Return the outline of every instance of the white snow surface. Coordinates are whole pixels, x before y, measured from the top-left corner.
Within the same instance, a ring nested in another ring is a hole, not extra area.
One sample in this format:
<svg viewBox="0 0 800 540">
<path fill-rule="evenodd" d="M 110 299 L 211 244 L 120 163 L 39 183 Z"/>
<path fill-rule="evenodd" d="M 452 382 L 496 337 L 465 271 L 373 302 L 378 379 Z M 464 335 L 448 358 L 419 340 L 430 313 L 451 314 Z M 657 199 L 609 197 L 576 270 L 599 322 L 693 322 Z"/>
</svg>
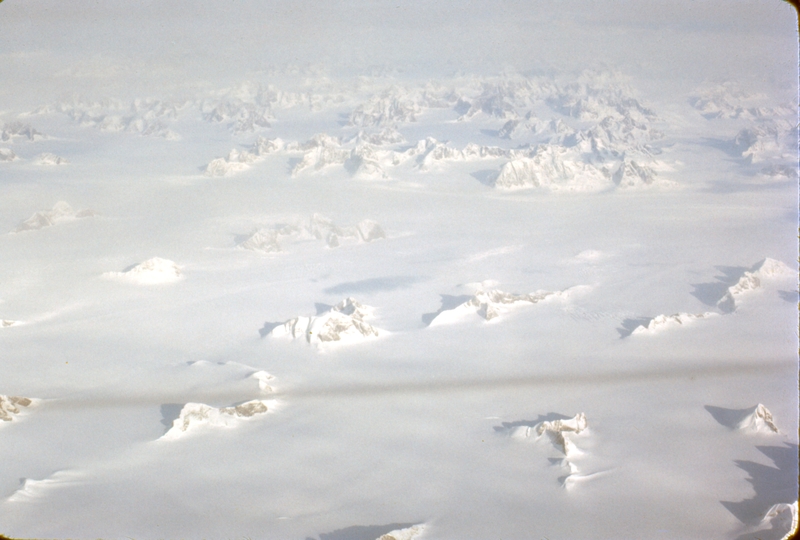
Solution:
<svg viewBox="0 0 800 540">
<path fill-rule="evenodd" d="M 0 445 L 0 534 L 13 538 L 220 538 L 341 540 L 603 538 L 756 540 L 785 538 L 796 524 L 798 479 L 797 24 L 790 5 L 780 2 L 504 2 L 293 2 L 271 0 L 136 2 L 105 0 L 79 10 L 59 0 L 8 0 L 0 4 Z"/>
</svg>

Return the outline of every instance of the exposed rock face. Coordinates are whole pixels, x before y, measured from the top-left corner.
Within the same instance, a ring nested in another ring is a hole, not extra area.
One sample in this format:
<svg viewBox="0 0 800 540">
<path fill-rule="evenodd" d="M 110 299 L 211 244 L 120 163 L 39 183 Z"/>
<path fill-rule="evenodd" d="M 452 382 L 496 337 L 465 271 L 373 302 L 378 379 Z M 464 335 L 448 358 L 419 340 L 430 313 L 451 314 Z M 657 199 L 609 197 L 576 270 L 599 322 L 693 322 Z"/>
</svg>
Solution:
<svg viewBox="0 0 800 540">
<path fill-rule="evenodd" d="M 499 315 L 497 305 L 506 305 L 520 302 L 537 303 L 553 295 L 558 295 L 558 292 L 546 291 L 539 291 L 534 293 L 518 295 L 509 293 L 494 289 L 496 290 L 482 291 L 478 292 L 474 297 L 464 305 L 475 308 L 478 314 L 488 321 Z"/>
<path fill-rule="evenodd" d="M 767 117 L 795 114 L 790 106 L 763 106 L 761 96 L 750 94 L 741 90 L 736 83 L 729 82 L 697 89 L 694 94 L 689 100 L 689 104 L 707 119 L 728 118 L 759 119 Z"/>
<path fill-rule="evenodd" d="M 381 164 L 382 161 L 385 157 L 386 151 L 378 151 L 374 145 L 361 142 L 350 153 L 349 157 L 344 162 L 345 167 L 353 176 L 366 179 L 386 179 L 388 177 Z"/>
<path fill-rule="evenodd" d="M 239 244 L 239 248 L 262 253 L 277 253 L 281 251 L 281 246 L 279 240 L 281 236 L 290 236 L 300 230 L 297 228 L 286 225 L 284 226 L 278 226 L 271 229 L 259 229 L 248 237 L 248 238 Z"/>
<path fill-rule="evenodd" d="M 640 164 L 634 160 L 624 160 L 613 175 L 613 180 L 616 185 L 620 187 L 632 187 L 640 185 L 652 185 L 656 180 L 657 173 L 652 168 Z"/>
<path fill-rule="evenodd" d="M 567 433 L 573 433 L 578 434 L 587 429 L 588 423 L 584 413 L 578 413 L 575 417 L 565 420 L 544 421 L 536 426 L 536 431 L 539 436 L 547 433 L 551 436 L 556 446 L 567 456 L 580 452 L 567 435 Z"/>
<path fill-rule="evenodd" d="M 354 227 L 340 227 L 335 225 L 333 221 L 319 214 L 314 214 L 311 219 L 309 228 L 309 232 L 316 238 L 324 240 L 330 248 L 338 247 L 344 239 L 353 239 L 358 241 L 369 242 L 386 237 L 383 230 L 377 222 L 370 220 L 362 220 L 359 224 Z"/>
<path fill-rule="evenodd" d="M 45 136 L 28 124 L 24 124 L 20 122 L 12 122 L 4 125 L 2 132 L 0 132 L 0 140 L 7 142 L 12 142 L 17 138 L 22 138 L 30 141 L 34 141 L 44 139 Z"/>
<path fill-rule="evenodd" d="M 20 414 L 20 407 L 27 408 L 33 404 L 33 400 L 25 397 L 15 396 L 0 395 L 0 421 L 9 422 L 14 420 L 16 416 Z"/>
<path fill-rule="evenodd" d="M 240 99 L 230 99 L 217 102 L 212 108 L 206 110 L 204 116 L 207 121 L 213 122 L 228 123 L 234 133 L 252 132 L 260 128 L 266 128 L 270 127 L 270 120 L 271 116 L 270 107 L 259 103 L 247 102 Z"/>
<path fill-rule="evenodd" d="M 604 188 L 609 185 L 610 175 L 607 170 L 598 168 L 579 159 L 566 149 L 555 145 L 541 145 L 528 157 L 523 157 L 512 160 L 503 165 L 494 181 L 495 188 L 504 189 L 515 189 L 537 187 L 547 187 L 553 189 L 588 190 Z"/>
<path fill-rule="evenodd" d="M 364 130 L 359 131 L 356 137 L 356 141 L 359 143 L 365 143 L 378 146 L 392 145 L 405 142 L 405 138 L 393 127 L 388 127 L 376 132 L 368 132 Z"/>
<path fill-rule="evenodd" d="M 498 132 L 498 137 L 505 139 L 510 139 L 514 138 L 514 135 L 519 133 L 520 131 L 524 131 L 524 126 L 523 129 L 519 129 L 521 126 L 521 121 L 518 119 L 511 119 L 506 122 Z"/>
<path fill-rule="evenodd" d="M 318 171 L 325 167 L 332 165 L 342 165 L 351 157 L 351 151 L 337 146 L 329 145 L 320 145 L 310 149 L 305 152 L 300 162 L 296 165 L 292 171 L 292 176 L 296 176 L 301 172 L 307 169 Z"/>
<path fill-rule="evenodd" d="M 740 421 L 736 424 L 736 428 L 744 431 L 753 432 L 765 432 L 780 433 L 774 422 L 772 414 L 764 405 L 759 403 L 743 416 Z"/>
<path fill-rule="evenodd" d="M 305 339 L 308 343 L 320 345 L 335 342 L 349 343 L 377 337 L 385 332 L 364 321 L 371 316 L 372 308 L 361 304 L 352 298 L 347 298 L 335 306 L 313 317 L 306 317 L 302 316 L 291 319 L 273 329 L 270 334 L 276 337 L 286 337 L 294 339 Z"/>
<path fill-rule="evenodd" d="M 790 148 L 791 141 L 797 138 L 792 136 L 792 131 L 796 134 L 796 130 L 790 123 L 773 120 L 758 123 L 752 127 L 741 130 L 734 138 L 731 143 L 734 151 L 744 159 L 752 163 L 757 163 L 767 161 L 771 159 L 785 157 L 784 151 Z"/>
<path fill-rule="evenodd" d="M 313 214 L 308 222 L 295 224 L 277 224 L 271 227 L 263 227 L 256 230 L 244 240 L 238 244 L 239 248 L 266 254 L 282 252 L 281 240 L 306 239 L 312 237 L 324 241 L 329 248 L 335 248 L 345 243 L 372 242 L 386 237 L 384 230 L 377 222 L 367 219 L 361 221 L 355 226 L 339 227 L 331 219 L 319 214 Z"/>
<path fill-rule="evenodd" d="M 413 540 L 419 537 L 424 532 L 425 528 L 424 523 L 407 528 L 395 530 L 380 536 L 377 540 Z"/>
<path fill-rule="evenodd" d="M 105 100 L 94 102 L 79 100 L 59 103 L 36 112 L 61 112 L 80 125 L 86 127 L 93 127 L 105 132 L 125 132 L 147 136 L 159 137 L 169 140 L 177 140 L 181 137 L 169 128 L 167 124 L 176 119 L 181 109 L 185 108 L 186 102 L 182 103 L 150 99 L 137 99 L 132 102 L 124 102 L 116 100 Z"/>
<path fill-rule="evenodd" d="M 755 265 L 748 271 L 745 271 L 736 283 L 727 289 L 727 290 L 717 303 L 717 307 L 724 313 L 731 313 L 737 309 L 737 300 L 747 293 L 753 291 L 762 287 L 762 282 L 768 282 L 778 278 L 794 276 L 795 274 L 788 266 L 781 262 L 770 258 L 766 258 Z"/>
<path fill-rule="evenodd" d="M 257 139 L 252 148 L 252 152 L 258 156 L 262 156 L 282 151 L 285 148 L 285 144 L 283 140 L 279 138 L 269 139 L 260 136 Z"/>
<path fill-rule="evenodd" d="M 423 88 L 389 87 L 357 106 L 350 115 L 350 125 L 362 127 L 357 135 L 345 141 L 322 133 L 303 143 L 259 138 L 251 151 L 215 160 L 206 167 L 209 175 L 229 175 L 246 169 L 253 159 L 271 153 L 302 154 L 292 170 L 293 178 L 341 166 L 354 177 L 380 180 L 389 178 L 393 168 L 411 160 L 420 171 L 440 169 L 452 162 L 507 159 L 497 174 L 494 185 L 499 189 L 542 188 L 553 190 L 582 191 L 673 184 L 659 179 L 656 171 L 665 167 L 651 156 L 661 152 L 650 144 L 664 137 L 653 125 L 658 119 L 652 110 L 638 101 L 627 86 L 614 74 L 586 71 L 575 83 L 560 86 L 542 78 L 512 77 L 472 80 L 458 90 L 428 85 Z M 511 149 L 470 143 L 459 149 L 428 136 L 405 150 L 393 146 L 405 141 L 396 126 L 415 121 L 417 115 L 429 108 L 453 108 L 464 122 L 480 114 L 505 121 L 497 133 L 500 139 L 528 138 L 528 144 Z M 541 111 L 541 104 L 546 104 L 558 114 L 573 118 L 538 118 L 533 110 Z M 209 112 L 211 118 L 230 117 L 217 106 Z"/>
<path fill-rule="evenodd" d="M 237 246 L 240 248 L 265 254 L 270 253 L 281 252 L 281 247 L 279 243 L 279 232 L 275 229 L 259 229 Z"/>
<path fill-rule="evenodd" d="M 738 303 L 745 297 L 762 288 L 766 284 L 780 279 L 796 278 L 796 273 L 785 264 L 775 259 L 765 258 L 740 274 L 738 280 L 726 289 L 723 295 L 714 303 L 720 312 L 689 313 L 683 312 L 667 315 L 663 314 L 647 319 L 630 331 L 630 335 L 654 334 L 666 329 L 684 327 L 698 321 L 718 316 L 720 313 L 725 314 L 733 313 L 738 307 Z"/>
<path fill-rule="evenodd" d="M 228 176 L 232 174 L 246 170 L 257 159 L 257 155 L 247 151 L 240 151 L 233 148 L 226 157 L 212 160 L 206 167 L 205 174 L 208 176 Z"/>
<path fill-rule="evenodd" d="M 798 501 L 791 503 L 778 503 L 771 506 L 766 512 L 758 527 L 759 530 L 751 535 L 747 535 L 746 538 L 756 538 L 766 540 L 789 540 L 795 537 L 798 527 Z"/>
<path fill-rule="evenodd" d="M 497 318 L 505 311 L 507 306 L 526 303 L 535 304 L 551 298 L 563 297 L 568 291 L 546 291 L 542 290 L 527 294 L 512 294 L 497 289 L 487 290 L 479 289 L 472 298 L 454 307 L 440 310 L 431 321 L 431 325 L 453 322 L 460 320 L 465 314 L 476 313 L 486 321 L 491 321 Z"/>
<path fill-rule="evenodd" d="M 559 478 L 560 484 L 569 490 L 576 484 L 603 473 L 578 474 L 579 468 L 575 461 L 580 462 L 585 455 L 575 444 L 571 438 L 585 433 L 588 428 L 588 422 L 584 413 L 578 413 L 572 418 L 559 419 L 540 422 L 534 425 L 526 423 L 522 425 L 515 425 L 506 432 L 514 439 L 540 441 L 545 435 L 552 444 L 564 457 L 558 460 L 551 460 L 553 464 L 558 464 L 566 470 L 567 474 Z"/>
<path fill-rule="evenodd" d="M 717 315 L 716 313 L 708 312 L 696 314 L 684 313 L 678 313 L 670 315 L 659 315 L 653 318 L 645 325 L 640 325 L 632 331 L 632 334 L 641 334 L 658 332 L 663 329 L 685 325 L 700 319 L 705 319 Z"/>
<path fill-rule="evenodd" d="M 202 403 L 188 403 L 184 405 L 178 418 L 174 420 L 172 428 L 164 435 L 164 439 L 173 439 L 194 428 L 204 425 L 212 427 L 234 427 L 240 420 L 267 413 L 272 402 L 263 400 L 253 400 L 231 407 L 216 408 Z"/>
<path fill-rule="evenodd" d="M 67 164 L 70 162 L 64 158 L 51 153 L 42 153 L 38 159 L 38 163 L 42 165 L 60 165 Z"/>
<path fill-rule="evenodd" d="M 394 89 L 394 91 L 374 98 L 354 109 L 349 118 L 350 125 L 367 127 L 372 126 L 392 126 L 398 123 L 412 122 L 416 120 L 416 116 L 423 108 L 412 98 L 403 95 L 399 89 Z"/>
</svg>

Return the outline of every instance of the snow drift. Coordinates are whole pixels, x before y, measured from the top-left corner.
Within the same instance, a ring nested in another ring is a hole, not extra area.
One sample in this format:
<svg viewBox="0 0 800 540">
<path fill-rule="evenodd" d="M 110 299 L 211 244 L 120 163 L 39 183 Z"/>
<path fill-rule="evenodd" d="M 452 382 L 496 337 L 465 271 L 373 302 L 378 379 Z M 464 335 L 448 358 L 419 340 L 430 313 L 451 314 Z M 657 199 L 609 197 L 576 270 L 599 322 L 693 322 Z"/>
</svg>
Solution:
<svg viewBox="0 0 800 540">
<path fill-rule="evenodd" d="M 41 479 L 21 478 L 21 487 L 6 499 L 9 502 L 14 502 L 31 501 L 43 497 L 52 489 L 57 486 L 62 486 L 71 483 L 77 476 L 75 471 L 67 470 L 59 470 L 48 477 Z"/>
</svg>

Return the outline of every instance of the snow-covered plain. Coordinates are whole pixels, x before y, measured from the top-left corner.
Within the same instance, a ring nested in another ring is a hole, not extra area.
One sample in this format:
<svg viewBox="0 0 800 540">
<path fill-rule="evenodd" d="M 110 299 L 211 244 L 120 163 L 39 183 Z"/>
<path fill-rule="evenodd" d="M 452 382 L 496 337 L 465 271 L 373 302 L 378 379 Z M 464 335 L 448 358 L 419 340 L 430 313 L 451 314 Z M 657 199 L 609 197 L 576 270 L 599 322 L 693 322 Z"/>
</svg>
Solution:
<svg viewBox="0 0 800 540">
<path fill-rule="evenodd" d="M 320 540 L 680 538 L 781 539 L 797 522 L 798 399 L 797 234 L 797 20 L 782 2 L 662 3 L 487 2 L 465 8 L 452 2 L 97 2 L 78 11 L 54 0 L 6 0 L 0 6 L 0 534 L 18 538 L 230 538 Z"/>
</svg>

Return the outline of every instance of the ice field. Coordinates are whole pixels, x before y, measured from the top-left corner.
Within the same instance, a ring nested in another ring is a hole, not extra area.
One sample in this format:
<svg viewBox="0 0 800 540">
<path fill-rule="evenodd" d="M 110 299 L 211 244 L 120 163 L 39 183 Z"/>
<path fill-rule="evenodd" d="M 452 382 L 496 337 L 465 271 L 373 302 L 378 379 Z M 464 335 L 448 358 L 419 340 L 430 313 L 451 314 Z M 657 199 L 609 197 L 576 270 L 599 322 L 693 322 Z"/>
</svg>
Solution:
<svg viewBox="0 0 800 540">
<path fill-rule="evenodd" d="M 797 17 L 783 2 L 672 3 L 630 2 L 255 2 L 97 2 L 80 8 L 51 0 L 7 0 L 0 5 L 0 466 L 0 534 L 13 538 L 224 538 L 320 540 L 609 539 L 783 539 L 798 523 L 798 136 Z"/>
</svg>

